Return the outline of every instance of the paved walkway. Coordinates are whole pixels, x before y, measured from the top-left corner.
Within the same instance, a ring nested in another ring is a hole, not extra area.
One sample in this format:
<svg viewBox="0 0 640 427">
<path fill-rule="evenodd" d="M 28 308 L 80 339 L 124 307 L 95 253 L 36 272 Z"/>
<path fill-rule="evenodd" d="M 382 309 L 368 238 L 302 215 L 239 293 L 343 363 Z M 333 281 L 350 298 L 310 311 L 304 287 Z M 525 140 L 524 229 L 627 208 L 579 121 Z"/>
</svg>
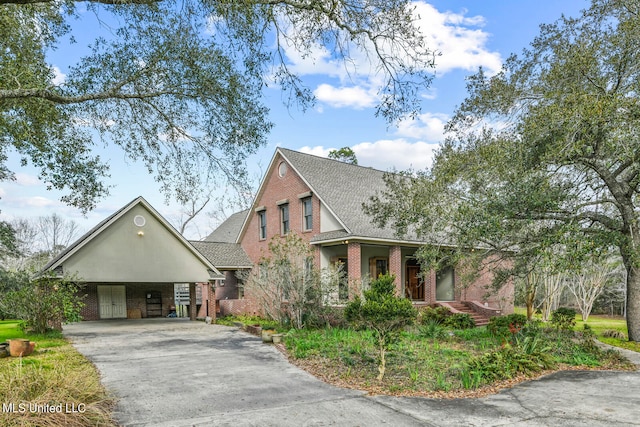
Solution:
<svg viewBox="0 0 640 427">
<path fill-rule="evenodd" d="M 84 322 L 66 326 L 64 331 L 76 348 L 94 362 L 102 374 L 104 385 L 120 399 L 115 414 L 119 423 L 126 426 L 412 426 L 591 426 L 640 425 L 640 372 L 563 372 L 525 383 L 486 398 L 446 400 L 379 396 L 370 397 L 361 392 L 331 387 L 292 365 L 272 346 L 262 344 L 258 338 L 232 328 L 177 319 Z"/>
</svg>

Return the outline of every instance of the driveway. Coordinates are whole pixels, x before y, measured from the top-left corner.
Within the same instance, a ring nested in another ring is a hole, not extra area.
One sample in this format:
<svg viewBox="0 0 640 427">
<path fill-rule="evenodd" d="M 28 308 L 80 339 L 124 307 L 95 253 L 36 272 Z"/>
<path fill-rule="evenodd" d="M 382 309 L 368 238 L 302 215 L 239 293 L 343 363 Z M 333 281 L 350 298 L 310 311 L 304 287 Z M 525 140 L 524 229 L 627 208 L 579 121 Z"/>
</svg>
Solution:
<svg viewBox="0 0 640 427">
<path fill-rule="evenodd" d="M 448 400 L 370 396 L 358 391 L 329 386 L 291 364 L 273 346 L 262 344 L 260 339 L 234 328 L 178 319 L 145 319 L 121 321 L 83 322 L 65 326 L 64 333 L 79 351 L 93 361 L 101 373 L 104 385 L 119 399 L 115 414 L 119 423 L 126 426 L 393 426 L 492 426 L 515 425 L 525 426 L 640 425 L 640 372 L 563 372 L 525 383 L 486 398 Z"/>
</svg>

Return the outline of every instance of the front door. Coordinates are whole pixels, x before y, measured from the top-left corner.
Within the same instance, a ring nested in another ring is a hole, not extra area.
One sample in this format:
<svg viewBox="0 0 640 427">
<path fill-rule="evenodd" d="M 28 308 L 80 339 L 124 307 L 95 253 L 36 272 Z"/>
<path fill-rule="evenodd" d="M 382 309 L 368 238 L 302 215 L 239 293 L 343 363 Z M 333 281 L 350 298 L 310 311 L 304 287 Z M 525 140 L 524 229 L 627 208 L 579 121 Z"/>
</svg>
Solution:
<svg viewBox="0 0 640 427">
<path fill-rule="evenodd" d="M 127 317 L 126 308 L 126 293 L 124 285 L 100 285 L 97 287 L 98 291 L 99 315 L 100 319 L 106 319 L 125 318 Z"/>
<path fill-rule="evenodd" d="M 413 300 L 425 301 L 423 300 L 425 299 L 423 281 L 421 277 L 419 265 L 410 265 L 408 260 L 407 262 L 406 271 L 406 283 L 405 290 L 406 288 L 407 297 Z"/>
</svg>

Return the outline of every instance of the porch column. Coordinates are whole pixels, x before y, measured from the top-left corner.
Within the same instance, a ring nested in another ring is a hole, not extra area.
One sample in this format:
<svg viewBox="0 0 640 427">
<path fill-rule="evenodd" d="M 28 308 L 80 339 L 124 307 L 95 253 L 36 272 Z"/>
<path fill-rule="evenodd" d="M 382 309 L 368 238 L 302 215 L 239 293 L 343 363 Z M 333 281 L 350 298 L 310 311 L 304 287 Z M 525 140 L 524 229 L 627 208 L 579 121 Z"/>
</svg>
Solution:
<svg viewBox="0 0 640 427">
<path fill-rule="evenodd" d="M 362 279 L 361 264 L 361 246 L 359 242 L 349 242 L 347 245 L 347 277 L 349 285 L 349 299 L 352 300 L 361 290 L 361 282 L 357 288 L 355 287 L 356 281 L 360 281 Z"/>
<path fill-rule="evenodd" d="M 437 278 L 435 270 L 431 269 L 425 276 L 425 301 L 430 304 L 436 303 L 436 284 Z"/>
<path fill-rule="evenodd" d="M 402 288 L 402 261 L 401 250 L 400 246 L 391 246 L 389 249 L 389 273 L 395 276 L 394 283 L 396 287 L 398 297 L 403 295 Z"/>
<path fill-rule="evenodd" d="M 206 295 L 207 301 L 207 310 L 208 316 L 212 318 L 212 323 L 216 323 L 216 308 L 215 283 L 209 282 L 206 286 L 207 291 Z"/>
<path fill-rule="evenodd" d="M 196 288 L 196 284 L 194 283 L 189 283 L 189 298 L 190 302 L 189 307 L 189 317 L 192 321 L 196 320 L 197 314 L 197 309 Z"/>
</svg>

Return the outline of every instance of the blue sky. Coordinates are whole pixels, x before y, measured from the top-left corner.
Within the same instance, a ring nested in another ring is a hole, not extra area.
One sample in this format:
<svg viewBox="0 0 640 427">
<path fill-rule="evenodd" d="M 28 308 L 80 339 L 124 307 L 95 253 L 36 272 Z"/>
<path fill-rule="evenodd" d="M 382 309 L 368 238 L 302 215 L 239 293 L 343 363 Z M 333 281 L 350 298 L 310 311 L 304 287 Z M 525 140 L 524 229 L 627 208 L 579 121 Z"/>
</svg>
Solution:
<svg viewBox="0 0 640 427">
<path fill-rule="evenodd" d="M 422 28 L 431 41 L 430 47 L 442 53 L 436 60 L 435 76 L 431 89 L 423 95 L 423 112 L 415 121 L 403 121 L 396 127 L 389 127 L 382 118 L 374 117 L 375 84 L 369 76 L 356 74 L 347 79 L 342 69 L 322 56 L 303 60 L 292 53 L 289 58 L 291 67 L 299 72 L 318 99 L 316 106 L 305 113 L 283 106 L 281 91 L 272 87 L 266 89 L 265 95 L 274 125 L 267 145 L 250 158 L 249 167 L 254 177 L 266 168 L 277 145 L 323 156 L 331 149 L 349 146 L 355 151 L 360 164 L 384 170 L 429 167 L 434 150 L 443 139 L 443 127 L 453 110 L 466 97 L 465 78 L 481 66 L 490 72 L 498 70 L 504 60 L 512 53 L 520 53 L 538 34 L 540 24 L 552 22 L 563 15 L 575 16 L 590 4 L 585 0 L 483 0 L 416 2 Z M 87 230 L 105 217 L 140 195 L 144 197 L 172 222 L 180 218 L 180 206 L 174 204 L 166 205 L 158 186 L 142 164 L 127 161 L 123 152 L 116 148 L 106 148 L 102 154 L 108 158 L 111 168 L 111 195 L 100 202 L 95 210 L 84 216 L 76 209 L 66 206 L 59 201 L 61 193 L 46 190 L 46 184 L 37 180 L 37 171 L 29 167 L 19 167 L 17 158 L 10 158 L 10 167 L 18 173 L 16 182 L 0 182 L 0 219 L 9 220 L 18 217 L 35 217 L 56 212 L 79 223 L 82 229 Z M 73 50 L 60 47 L 51 58 L 63 79 L 65 70 L 81 53 L 81 42 Z M 196 239 L 206 236 L 216 223 L 202 213 L 193 226 L 186 231 L 187 237 Z M 206 210 L 214 210 L 216 206 L 210 204 Z M 87 38 L 92 38 L 88 25 Z"/>
</svg>

